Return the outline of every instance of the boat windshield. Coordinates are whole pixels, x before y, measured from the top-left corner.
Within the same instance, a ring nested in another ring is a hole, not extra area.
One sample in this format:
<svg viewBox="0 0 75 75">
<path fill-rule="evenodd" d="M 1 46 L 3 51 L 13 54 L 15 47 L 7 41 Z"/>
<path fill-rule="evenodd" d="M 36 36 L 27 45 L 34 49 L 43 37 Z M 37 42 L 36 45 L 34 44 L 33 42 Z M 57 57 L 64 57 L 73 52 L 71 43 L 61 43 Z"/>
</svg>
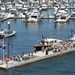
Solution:
<svg viewBox="0 0 75 75">
<path fill-rule="evenodd" d="M 38 17 L 36 16 L 31 16 L 31 17 L 36 19 Z"/>
<path fill-rule="evenodd" d="M 7 31 L 3 31 L 6 33 L 12 33 L 12 30 L 5 30 Z"/>
<path fill-rule="evenodd" d="M 66 19 L 66 16 L 62 16 L 61 19 Z"/>
</svg>

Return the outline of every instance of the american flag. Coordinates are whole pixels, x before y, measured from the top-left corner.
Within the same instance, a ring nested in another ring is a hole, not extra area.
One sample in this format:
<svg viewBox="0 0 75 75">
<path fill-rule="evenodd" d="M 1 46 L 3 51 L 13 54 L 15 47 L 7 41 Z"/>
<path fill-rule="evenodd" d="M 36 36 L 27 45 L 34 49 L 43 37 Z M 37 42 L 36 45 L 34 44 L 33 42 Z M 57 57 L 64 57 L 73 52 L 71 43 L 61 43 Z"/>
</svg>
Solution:
<svg viewBox="0 0 75 75">
<path fill-rule="evenodd" d="M 4 45 L 4 39 L 0 39 L 0 50 L 2 50 Z"/>
<path fill-rule="evenodd" d="M 4 43 L 4 40 L 2 39 L 0 39 L 0 45 L 1 47 Z"/>
</svg>

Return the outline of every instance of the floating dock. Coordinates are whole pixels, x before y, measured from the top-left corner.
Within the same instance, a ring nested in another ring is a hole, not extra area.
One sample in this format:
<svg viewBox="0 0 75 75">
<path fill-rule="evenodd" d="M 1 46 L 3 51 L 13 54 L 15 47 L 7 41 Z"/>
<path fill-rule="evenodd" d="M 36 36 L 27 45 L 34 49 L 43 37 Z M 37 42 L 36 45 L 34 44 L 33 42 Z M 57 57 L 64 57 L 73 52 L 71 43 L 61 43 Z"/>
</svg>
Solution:
<svg viewBox="0 0 75 75">
<path fill-rule="evenodd" d="M 43 16 L 42 19 L 54 19 L 54 16 Z"/>
<path fill-rule="evenodd" d="M 26 19 L 23 17 L 14 16 L 16 17 L 12 17 L 1 19 L 0 22 L 2 22 L 9 19 Z M 54 19 L 54 16 L 43 16 L 42 19 Z M 24 20 L 27 22 L 28 22 L 28 20 Z"/>
</svg>

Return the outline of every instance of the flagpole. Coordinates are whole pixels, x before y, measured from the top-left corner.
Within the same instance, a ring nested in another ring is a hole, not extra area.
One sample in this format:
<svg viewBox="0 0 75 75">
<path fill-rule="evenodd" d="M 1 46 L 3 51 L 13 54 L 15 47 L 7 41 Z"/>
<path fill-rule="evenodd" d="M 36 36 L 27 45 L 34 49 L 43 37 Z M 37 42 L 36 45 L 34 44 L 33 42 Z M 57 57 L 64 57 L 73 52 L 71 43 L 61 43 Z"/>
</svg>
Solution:
<svg viewBox="0 0 75 75">
<path fill-rule="evenodd" d="M 8 59 L 9 57 L 9 39 L 8 37 L 8 42 L 7 46 L 8 52 Z"/>
<path fill-rule="evenodd" d="M 2 48 L 4 44 L 4 35 L 0 35 L 0 41 L 1 39 L 0 43 L 1 41 L 1 45 L 0 45 L 3 52 L 3 60 L 4 58 L 4 49 Z"/>
<path fill-rule="evenodd" d="M 3 61 L 4 59 L 4 49 L 2 47 L 3 53 Z M 4 37 L 3 39 L 3 47 L 4 45 Z"/>
<path fill-rule="evenodd" d="M 3 61 L 4 59 L 4 48 L 3 50 Z"/>
<path fill-rule="evenodd" d="M 8 55 L 8 59 L 9 57 L 9 37 L 7 40 L 8 43 L 7 43 Z M 10 30 L 10 21 L 8 21 L 8 30 Z"/>
</svg>

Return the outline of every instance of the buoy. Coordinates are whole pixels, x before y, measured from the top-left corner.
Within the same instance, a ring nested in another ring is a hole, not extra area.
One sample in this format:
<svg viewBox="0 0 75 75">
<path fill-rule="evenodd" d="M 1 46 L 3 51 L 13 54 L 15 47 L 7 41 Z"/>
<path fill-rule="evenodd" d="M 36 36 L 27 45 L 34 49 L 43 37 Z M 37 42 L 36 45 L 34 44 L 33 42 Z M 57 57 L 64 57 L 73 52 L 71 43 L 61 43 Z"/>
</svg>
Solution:
<svg viewBox="0 0 75 75">
<path fill-rule="evenodd" d="M 59 56 L 62 56 L 63 53 L 61 52 L 60 51 Z"/>
</svg>

